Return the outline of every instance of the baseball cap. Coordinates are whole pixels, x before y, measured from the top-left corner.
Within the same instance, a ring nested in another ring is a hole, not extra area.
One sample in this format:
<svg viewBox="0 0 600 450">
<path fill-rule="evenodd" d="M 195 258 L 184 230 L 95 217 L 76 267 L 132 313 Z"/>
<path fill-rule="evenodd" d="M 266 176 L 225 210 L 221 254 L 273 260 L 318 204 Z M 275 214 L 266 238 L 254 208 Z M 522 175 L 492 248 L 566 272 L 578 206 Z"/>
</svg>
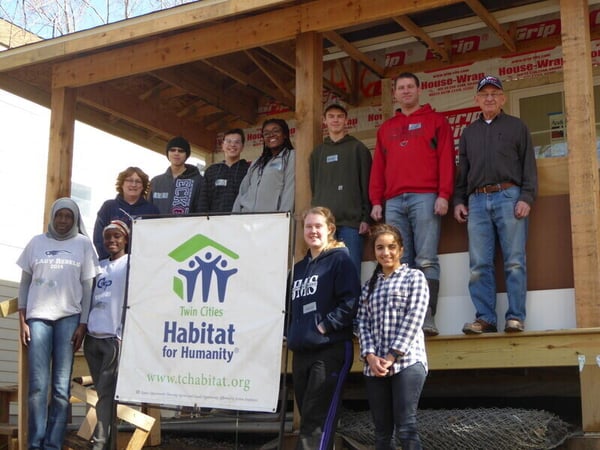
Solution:
<svg viewBox="0 0 600 450">
<path fill-rule="evenodd" d="M 496 76 L 487 75 L 482 78 L 478 83 L 477 88 L 477 92 L 478 92 L 484 87 L 490 85 L 502 90 L 503 88 L 502 83 L 499 78 L 495 77 Z"/>
</svg>

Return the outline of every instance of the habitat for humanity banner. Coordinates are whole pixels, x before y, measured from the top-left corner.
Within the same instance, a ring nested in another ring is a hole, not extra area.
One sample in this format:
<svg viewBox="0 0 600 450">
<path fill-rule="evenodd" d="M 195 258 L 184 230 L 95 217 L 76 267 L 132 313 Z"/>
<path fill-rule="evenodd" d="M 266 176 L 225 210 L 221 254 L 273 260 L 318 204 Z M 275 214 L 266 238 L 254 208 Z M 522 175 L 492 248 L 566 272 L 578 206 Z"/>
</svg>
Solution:
<svg viewBox="0 0 600 450">
<path fill-rule="evenodd" d="M 276 410 L 279 389 L 287 275 L 290 220 L 289 214 L 278 213 L 224 216 L 160 218 L 135 221 L 133 225 L 127 308 L 117 388 L 117 399 L 126 402 L 138 402 L 271 412 Z"/>
</svg>

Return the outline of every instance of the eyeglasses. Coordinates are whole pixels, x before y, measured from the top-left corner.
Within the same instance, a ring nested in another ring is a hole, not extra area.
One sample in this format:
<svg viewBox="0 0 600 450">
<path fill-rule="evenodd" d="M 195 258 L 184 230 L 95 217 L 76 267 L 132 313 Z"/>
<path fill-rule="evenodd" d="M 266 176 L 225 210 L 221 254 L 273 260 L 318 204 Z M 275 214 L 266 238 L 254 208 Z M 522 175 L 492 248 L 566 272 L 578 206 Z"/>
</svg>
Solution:
<svg viewBox="0 0 600 450">
<path fill-rule="evenodd" d="M 481 98 L 489 98 L 496 99 L 496 98 L 501 96 L 505 94 L 502 93 L 478 93 L 477 96 Z"/>
<path fill-rule="evenodd" d="M 136 179 L 128 178 L 123 181 L 126 182 L 130 184 L 138 184 L 143 185 L 143 181 L 139 179 Z"/>
<path fill-rule="evenodd" d="M 181 148 L 176 147 L 172 147 L 167 151 L 172 152 L 183 153 L 187 153 L 185 152 L 187 151 Z"/>
<path fill-rule="evenodd" d="M 273 128 L 275 129 L 268 130 L 264 130 L 263 133 L 263 138 L 268 138 L 272 136 L 279 135 L 283 134 L 283 130 L 280 128 Z"/>
<path fill-rule="evenodd" d="M 224 141 L 222 141 L 226 144 L 233 145 L 242 145 L 242 141 L 239 139 L 224 139 Z"/>
</svg>

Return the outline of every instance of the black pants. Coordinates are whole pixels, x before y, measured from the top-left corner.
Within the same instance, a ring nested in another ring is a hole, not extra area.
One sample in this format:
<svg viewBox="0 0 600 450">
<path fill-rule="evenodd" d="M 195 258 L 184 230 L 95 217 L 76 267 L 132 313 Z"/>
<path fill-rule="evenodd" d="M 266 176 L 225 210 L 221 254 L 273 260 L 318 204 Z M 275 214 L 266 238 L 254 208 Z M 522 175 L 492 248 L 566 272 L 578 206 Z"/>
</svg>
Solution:
<svg viewBox="0 0 600 450">
<path fill-rule="evenodd" d="M 299 439 L 296 450 L 331 450 L 333 446 L 342 394 L 342 388 L 353 361 L 353 345 L 351 341 L 345 341 L 336 343 L 306 352 L 294 352 L 293 365 L 293 377 L 295 397 L 301 416 Z"/>
</svg>

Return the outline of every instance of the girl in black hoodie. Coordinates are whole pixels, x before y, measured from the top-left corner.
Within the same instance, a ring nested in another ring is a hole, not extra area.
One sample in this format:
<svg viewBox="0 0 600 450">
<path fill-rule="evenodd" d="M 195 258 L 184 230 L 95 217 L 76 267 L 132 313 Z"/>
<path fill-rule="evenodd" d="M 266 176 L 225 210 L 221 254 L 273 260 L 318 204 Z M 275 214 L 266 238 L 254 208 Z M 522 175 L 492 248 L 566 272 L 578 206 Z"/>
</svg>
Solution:
<svg viewBox="0 0 600 450">
<path fill-rule="evenodd" d="M 306 257 L 294 266 L 292 290 L 291 323 L 287 334 L 289 347 L 293 352 L 293 367 L 294 391 L 301 418 L 299 438 L 296 450 L 327 450 L 332 448 L 341 400 L 342 387 L 353 361 L 352 324 L 357 311 L 360 288 L 360 281 L 347 249 L 334 239 L 335 231 L 335 219 L 330 210 L 324 207 L 313 207 L 304 214 L 304 239 L 309 248 Z"/>
</svg>

